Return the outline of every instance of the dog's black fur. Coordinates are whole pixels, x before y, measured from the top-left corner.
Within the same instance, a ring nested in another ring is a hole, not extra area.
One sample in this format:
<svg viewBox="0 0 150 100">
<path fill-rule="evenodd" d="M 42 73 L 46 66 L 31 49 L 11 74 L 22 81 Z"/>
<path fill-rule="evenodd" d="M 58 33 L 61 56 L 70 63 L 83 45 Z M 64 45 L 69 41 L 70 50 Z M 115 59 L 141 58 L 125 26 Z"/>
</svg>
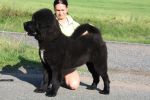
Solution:
<svg viewBox="0 0 150 100">
<path fill-rule="evenodd" d="M 44 72 L 43 83 L 40 88 L 36 88 L 35 92 L 46 92 L 47 97 L 48 96 L 56 96 L 58 90 L 61 84 L 63 77 L 63 71 L 77 67 L 83 64 L 86 64 L 93 77 L 93 82 L 89 89 L 93 89 L 97 88 L 97 84 L 99 83 L 99 77 L 101 76 L 104 82 L 104 89 L 99 93 L 105 94 L 109 94 L 110 89 L 109 84 L 110 83 L 109 78 L 107 72 L 107 49 L 106 45 L 101 36 L 100 30 L 93 26 L 88 24 L 85 24 L 81 25 L 76 29 L 71 37 L 68 37 L 62 34 L 61 30 L 60 30 L 58 22 L 50 9 L 41 9 L 33 14 L 32 19 L 33 20 L 24 23 L 24 28 L 28 33 L 28 35 L 33 36 L 37 39 L 39 44 L 40 57 L 44 68 Z M 41 53 L 43 53 L 43 57 L 42 55 Z"/>
</svg>

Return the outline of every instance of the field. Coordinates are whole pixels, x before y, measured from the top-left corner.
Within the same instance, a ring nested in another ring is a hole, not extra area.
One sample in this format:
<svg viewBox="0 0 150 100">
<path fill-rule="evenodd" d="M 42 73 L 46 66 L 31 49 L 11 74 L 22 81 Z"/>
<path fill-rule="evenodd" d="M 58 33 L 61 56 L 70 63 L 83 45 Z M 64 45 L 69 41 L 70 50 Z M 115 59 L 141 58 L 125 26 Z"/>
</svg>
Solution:
<svg viewBox="0 0 150 100">
<path fill-rule="evenodd" d="M 150 43 L 150 13 L 149 14 L 150 8 L 150 1 L 148 0 L 142 0 L 144 1 L 136 0 L 107 0 L 70 0 L 69 3 L 69 14 L 71 14 L 74 18 L 77 21 L 81 23 L 90 23 L 98 27 L 102 30 L 102 34 L 105 40 L 112 41 L 132 42 L 145 43 Z M 24 32 L 22 25 L 24 21 L 30 20 L 32 13 L 41 8 L 49 8 L 53 10 L 53 2 L 50 0 L 0 0 L 0 31 L 11 31 Z"/>
<path fill-rule="evenodd" d="M 143 43 L 150 44 L 150 12 L 149 14 L 150 8 L 150 0 L 106 0 L 69 0 L 69 13 L 74 19 L 80 23 L 90 23 L 96 26 L 101 29 L 102 33 L 103 36 L 106 41 L 114 41 Z M 24 22 L 31 19 L 32 13 L 39 9 L 44 8 L 49 8 L 53 10 L 53 0 L 0 0 L 0 31 L 23 32 L 24 32 L 22 23 Z M 16 40 L 8 39 L 1 37 L 0 38 L 0 68 L 9 67 L 9 70 L 12 66 L 12 68 L 16 68 L 21 66 L 25 66 L 27 67 L 29 65 L 34 67 L 36 66 L 40 66 L 39 61 L 38 52 L 37 48 L 33 48 L 17 41 Z"/>
<path fill-rule="evenodd" d="M 20 41 L 15 41 L 17 40 L 11 39 L 9 41 L 8 37 L 6 40 L 6 37 L 0 37 L 0 69 L 4 67 L 9 67 L 9 69 L 17 68 L 22 66 L 32 68 L 35 68 L 35 65 L 38 69 L 40 65 L 41 64 L 37 62 L 39 62 L 38 49 L 36 48 L 31 47 L 26 45 Z M 30 64 L 30 67 L 29 66 Z"/>
<path fill-rule="evenodd" d="M 142 0 L 144 1 L 138 0 L 106 0 L 69 0 L 69 14 L 73 16 L 73 18 L 77 21 L 81 23 L 90 23 L 100 28 L 102 31 L 103 36 L 105 40 L 109 41 L 113 41 L 130 42 L 145 43 L 149 44 L 150 42 L 150 12 L 149 14 L 150 8 L 150 1 L 148 0 Z M 32 13 L 41 8 L 49 8 L 53 10 L 53 0 L 0 0 L 0 31 L 11 31 L 24 32 L 22 25 L 24 21 L 30 20 Z"/>
</svg>

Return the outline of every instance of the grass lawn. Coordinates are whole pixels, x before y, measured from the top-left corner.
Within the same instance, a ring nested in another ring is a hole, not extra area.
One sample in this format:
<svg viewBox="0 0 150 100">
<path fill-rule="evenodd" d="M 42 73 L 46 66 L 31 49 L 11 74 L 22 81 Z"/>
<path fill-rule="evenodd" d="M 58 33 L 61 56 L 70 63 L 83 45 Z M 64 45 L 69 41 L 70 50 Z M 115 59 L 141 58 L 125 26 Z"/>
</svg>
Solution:
<svg viewBox="0 0 150 100">
<path fill-rule="evenodd" d="M 90 23 L 96 26 L 101 29 L 104 39 L 110 41 L 132 42 L 150 44 L 150 0 L 95 0 L 68 0 L 69 2 L 69 14 L 71 14 L 75 20 L 79 22 L 80 23 Z M 24 32 L 22 23 L 31 19 L 32 13 L 39 9 L 44 8 L 49 8 L 53 10 L 53 0 L 0 0 L 0 31 L 1 31 Z M 0 68 L 7 67 L 5 66 L 17 67 L 22 65 L 25 66 L 40 66 L 39 61 L 40 63 L 37 48 L 33 48 L 14 40 L 9 40 L 5 38 L 0 37 Z"/>
<path fill-rule="evenodd" d="M 39 61 L 40 62 L 38 53 L 38 49 L 36 48 L 31 47 L 24 44 L 25 43 L 19 42 L 17 41 L 12 39 L 10 40 L 3 37 L 0 37 L 0 69 L 6 67 L 11 66 L 8 68 L 12 69 L 10 68 L 17 68 L 22 66 L 27 67 L 33 68 L 37 67 L 37 69 L 40 65 Z"/>
<path fill-rule="evenodd" d="M 69 0 L 69 14 L 70 14 L 80 23 L 90 23 L 98 27 L 102 30 L 102 34 L 105 40 L 112 41 L 132 42 L 145 43 L 149 44 L 150 42 L 150 12 L 149 14 L 150 8 L 150 0 L 142 0 L 144 1 L 138 0 L 87 0 Z M 53 0 L 0 0 L 0 31 L 11 31 L 24 32 L 22 25 L 24 21 L 30 20 L 32 13 L 41 8 L 49 8 L 53 10 Z"/>
</svg>

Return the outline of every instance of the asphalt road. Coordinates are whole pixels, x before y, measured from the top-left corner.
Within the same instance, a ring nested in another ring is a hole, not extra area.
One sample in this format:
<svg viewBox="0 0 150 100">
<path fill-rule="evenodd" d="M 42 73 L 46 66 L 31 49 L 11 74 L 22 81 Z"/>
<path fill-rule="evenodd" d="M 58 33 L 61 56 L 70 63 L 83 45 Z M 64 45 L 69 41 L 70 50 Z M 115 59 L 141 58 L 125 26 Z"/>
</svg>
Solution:
<svg viewBox="0 0 150 100">
<path fill-rule="evenodd" d="M 8 71 L 9 72 L 2 70 L 0 73 L 0 79 L 14 79 L 14 81 L 10 82 L 0 82 L 0 100 L 54 100 L 150 100 L 150 45 L 140 44 L 118 43 L 111 42 L 107 42 L 109 58 L 108 61 L 109 68 L 108 72 L 110 77 L 111 82 L 110 89 L 110 93 L 109 95 L 105 95 L 99 94 L 98 90 L 103 88 L 102 80 L 99 85 L 97 90 L 87 90 L 86 87 L 91 84 L 92 80 L 91 75 L 87 72 L 80 72 L 81 82 L 80 87 L 76 90 L 71 90 L 61 87 L 58 92 L 58 94 L 55 98 L 46 97 L 45 94 L 35 93 L 32 91 L 36 88 L 35 87 L 40 85 L 40 83 L 42 76 L 41 72 L 37 72 L 35 69 L 29 70 L 23 66 L 22 66 L 14 72 Z M 2 36 L 10 39 L 14 39 L 18 41 L 24 42 L 30 45 L 37 47 L 37 45 L 36 41 L 32 38 L 25 35 L 16 35 L 16 33 L 0 33 L 1 38 Z"/>
<path fill-rule="evenodd" d="M 91 75 L 87 73 L 81 73 L 80 75 L 81 79 L 81 83 L 80 87 L 76 90 L 71 90 L 61 87 L 58 92 L 58 95 L 55 97 L 46 97 L 44 93 L 35 93 L 32 91 L 36 88 L 35 87 L 40 85 L 41 77 L 42 77 L 41 74 L 27 74 L 21 73 L 23 74 L 11 73 L 0 74 L 0 79 L 9 79 L 7 78 L 14 79 L 14 81 L 12 82 L 0 82 L 0 100 L 150 100 L 150 75 L 149 73 L 129 72 L 125 72 L 112 70 L 110 71 L 109 69 L 109 74 L 111 82 L 111 83 L 110 87 L 111 91 L 109 95 L 105 95 L 99 94 L 98 90 L 103 88 L 102 81 L 99 85 L 97 90 L 87 90 L 86 87 L 91 84 L 92 80 Z"/>
</svg>

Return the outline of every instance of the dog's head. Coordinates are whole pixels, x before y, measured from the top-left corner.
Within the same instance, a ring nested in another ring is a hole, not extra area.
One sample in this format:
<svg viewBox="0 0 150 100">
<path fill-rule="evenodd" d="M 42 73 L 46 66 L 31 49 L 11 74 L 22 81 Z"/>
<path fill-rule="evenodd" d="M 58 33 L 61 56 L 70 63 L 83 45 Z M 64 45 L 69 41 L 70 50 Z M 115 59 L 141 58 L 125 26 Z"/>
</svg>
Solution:
<svg viewBox="0 0 150 100">
<path fill-rule="evenodd" d="M 28 35 L 32 36 L 36 36 L 34 37 L 38 40 L 42 40 L 40 39 L 44 40 L 47 39 L 52 40 L 56 38 L 61 32 L 59 26 L 59 25 L 54 15 L 51 10 L 47 9 L 42 9 L 36 12 L 32 15 L 32 20 L 24 23 L 24 28 Z"/>
</svg>

